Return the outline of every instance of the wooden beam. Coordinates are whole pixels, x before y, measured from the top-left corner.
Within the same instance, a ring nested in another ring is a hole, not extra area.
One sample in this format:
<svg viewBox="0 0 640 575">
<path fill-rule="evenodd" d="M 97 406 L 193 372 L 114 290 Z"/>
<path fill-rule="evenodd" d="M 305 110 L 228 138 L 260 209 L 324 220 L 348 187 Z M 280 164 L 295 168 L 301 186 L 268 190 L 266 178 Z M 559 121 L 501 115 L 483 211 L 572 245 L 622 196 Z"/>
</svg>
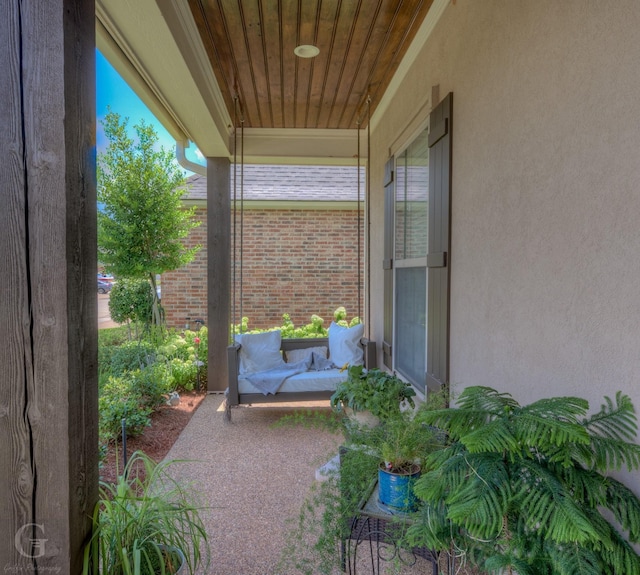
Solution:
<svg viewBox="0 0 640 575">
<path fill-rule="evenodd" d="M 209 336 L 208 359 L 208 392 L 221 392 L 226 389 L 228 376 L 227 355 L 227 348 L 229 344 L 230 312 L 230 275 L 231 265 L 230 250 L 231 240 L 230 195 L 229 183 L 230 179 L 230 164 L 228 158 L 207 158 L 207 246 L 208 268 L 207 276 L 208 294 L 208 332 Z"/>
<path fill-rule="evenodd" d="M 96 187 L 95 182 L 95 16 L 93 0 L 25 0 L 1 3 L 0 11 L 0 102 L 0 188 L 3 194 L 0 215 L 0 372 L 0 522 L 0 563 L 6 571 L 23 573 L 80 573 L 83 546 L 90 529 L 90 516 L 98 494 L 97 415 Z"/>
</svg>

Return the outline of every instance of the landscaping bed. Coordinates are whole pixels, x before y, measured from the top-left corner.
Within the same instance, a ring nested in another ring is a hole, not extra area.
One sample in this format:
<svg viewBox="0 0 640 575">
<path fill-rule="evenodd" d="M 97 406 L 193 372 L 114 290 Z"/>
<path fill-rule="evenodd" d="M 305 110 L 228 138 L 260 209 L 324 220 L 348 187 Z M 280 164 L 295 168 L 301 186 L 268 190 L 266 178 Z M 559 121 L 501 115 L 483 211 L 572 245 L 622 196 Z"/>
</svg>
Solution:
<svg viewBox="0 0 640 575">
<path fill-rule="evenodd" d="M 143 451 L 147 455 L 157 462 L 161 461 L 169 451 L 205 397 L 207 392 L 197 392 L 193 391 L 182 394 L 180 398 L 180 404 L 176 406 L 163 406 L 151 415 L 151 426 L 147 427 L 141 435 L 128 439 L 127 444 L 128 457 L 137 450 Z M 108 447 L 100 472 L 101 481 L 115 482 L 118 474 L 123 469 L 122 448 L 121 442 L 112 442 Z"/>
<path fill-rule="evenodd" d="M 138 331 L 135 338 L 128 325 L 117 328 L 99 330 L 99 422 L 101 463 L 100 478 L 109 482 L 115 481 L 123 468 L 122 430 L 123 422 L 126 428 L 126 445 L 128 457 L 138 450 L 157 461 L 162 460 L 177 438 L 204 397 L 206 386 L 207 329 L 203 328 L 197 333 L 187 330 L 180 333 L 167 329 Z"/>
</svg>

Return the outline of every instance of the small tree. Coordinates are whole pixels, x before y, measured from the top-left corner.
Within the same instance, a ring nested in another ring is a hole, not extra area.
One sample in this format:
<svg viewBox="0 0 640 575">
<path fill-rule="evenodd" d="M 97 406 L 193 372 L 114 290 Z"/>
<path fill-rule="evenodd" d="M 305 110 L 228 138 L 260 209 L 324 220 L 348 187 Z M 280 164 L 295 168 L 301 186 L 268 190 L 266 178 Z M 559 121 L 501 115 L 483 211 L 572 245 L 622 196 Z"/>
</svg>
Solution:
<svg viewBox="0 0 640 575">
<path fill-rule="evenodd" d="M 98 235 L 99 257 L 117 278 L 147 279 L 153 289 L 153 322 L 158 325 L 163 323 L 155 275 L 178 268 L 190 262 L 200 247 L 186 248 L 182 241 L 198 223 L 193 219 L 194 209 L 184 209 L 180 201 L 184 191 L 184 176 L 171 152 L 157 148 L 158 137 L 153 127 L 142 122 L 133 126 L 138 137 L 135 141 L 127 135 L 127 119 L 122 120 L 119 114 L 110 111 L 102 123 L 109 144 L 105 152 L 98 155 L 98 200 L 103 205 L 98 214 Z"/>
<path fill-rule="evenodd" d="M 136 336 L 138 334 L 137 323 L 149 326 L 153 320 L 153 305 L 154 299 L 152 287 L 147 280 L 119 280 L 113 287 L 110 293 L 109 304 L 109 310 L 112 319 L 119 323 L 123 323 L 127 322 L 129 327 L 129 336 L 131 336 L 131 331 L 130 322 L 134 322 L 136 329 Z"/>
</svg>

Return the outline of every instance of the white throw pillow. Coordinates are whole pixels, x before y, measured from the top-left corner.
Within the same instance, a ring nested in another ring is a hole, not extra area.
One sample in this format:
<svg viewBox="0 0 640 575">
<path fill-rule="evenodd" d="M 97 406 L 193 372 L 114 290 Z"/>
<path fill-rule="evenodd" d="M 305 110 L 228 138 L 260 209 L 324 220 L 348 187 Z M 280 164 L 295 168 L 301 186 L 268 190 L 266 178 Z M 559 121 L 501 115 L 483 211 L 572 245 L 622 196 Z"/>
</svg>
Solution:
<svg viewBox="0 0 640 575">
<path fill-rule="evenodd" d="M 306 360 L 307 358 L 311 356 L 314 352 L 324 358 L 327 358 L 328 354 L 328 348 L 325 346 L 316 346 L 318 347 L 313 347 L 298 349 L 291 350 L 286 352 L 286 359 L 288 363 L 294 363 Z"/>
<path fill-rule="evenodd" d="M 284 363 L 280 349 L 281 343 L 281 332 L 277 330 L 255 334 L 239 334 L 235 335 L 235 341 L 241 345 L 239 356 L 240 358 L 239 374 L 243 375 L 276 368 L 281 367 Z"/>
<path fill-rule="evenodd" d="M 363 365 L 364 361 L 364 352 L 359 343 L 364 333 L 364 324 L 359 324 L 348 328 L 332 322 L 328 330 L 329 348 L 329 359 L 338 367 L 342 367 L 346 364 L 351 365 Z"/>
</svg>

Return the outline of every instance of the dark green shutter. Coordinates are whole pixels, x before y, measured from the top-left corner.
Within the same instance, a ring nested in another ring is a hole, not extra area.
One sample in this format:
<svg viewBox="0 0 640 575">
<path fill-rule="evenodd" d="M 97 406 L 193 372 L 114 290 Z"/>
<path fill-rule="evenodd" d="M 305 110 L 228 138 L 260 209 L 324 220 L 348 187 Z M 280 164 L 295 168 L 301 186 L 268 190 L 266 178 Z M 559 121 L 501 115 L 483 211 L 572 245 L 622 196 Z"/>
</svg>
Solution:
<svg viewBox="0 0 640 575">
<path fill-rule="evenodd" d="M 384 308 L 383 337 L 382 348 L 384 365 L 390 369 L 392 368 L 393 315 L 393 292 L 394 286 L 393 269 L 395 192 L 394 175 L 394 159 L 393 157 L 385 164 L 384 185 L 384 237 L 383 270 Z"/>
<path fill-rule="evenodd" d="M 450 227 L 452 131 L 452 94 L 450 93 L 430 114 L 429 149 L 429 249 L 427 258 L 428 280 L 427 371 L 426 383 L 428 388 L 435 390 L 448 383 L 449 375 L 449 342 L 450 250 Z"/>
</svg>

